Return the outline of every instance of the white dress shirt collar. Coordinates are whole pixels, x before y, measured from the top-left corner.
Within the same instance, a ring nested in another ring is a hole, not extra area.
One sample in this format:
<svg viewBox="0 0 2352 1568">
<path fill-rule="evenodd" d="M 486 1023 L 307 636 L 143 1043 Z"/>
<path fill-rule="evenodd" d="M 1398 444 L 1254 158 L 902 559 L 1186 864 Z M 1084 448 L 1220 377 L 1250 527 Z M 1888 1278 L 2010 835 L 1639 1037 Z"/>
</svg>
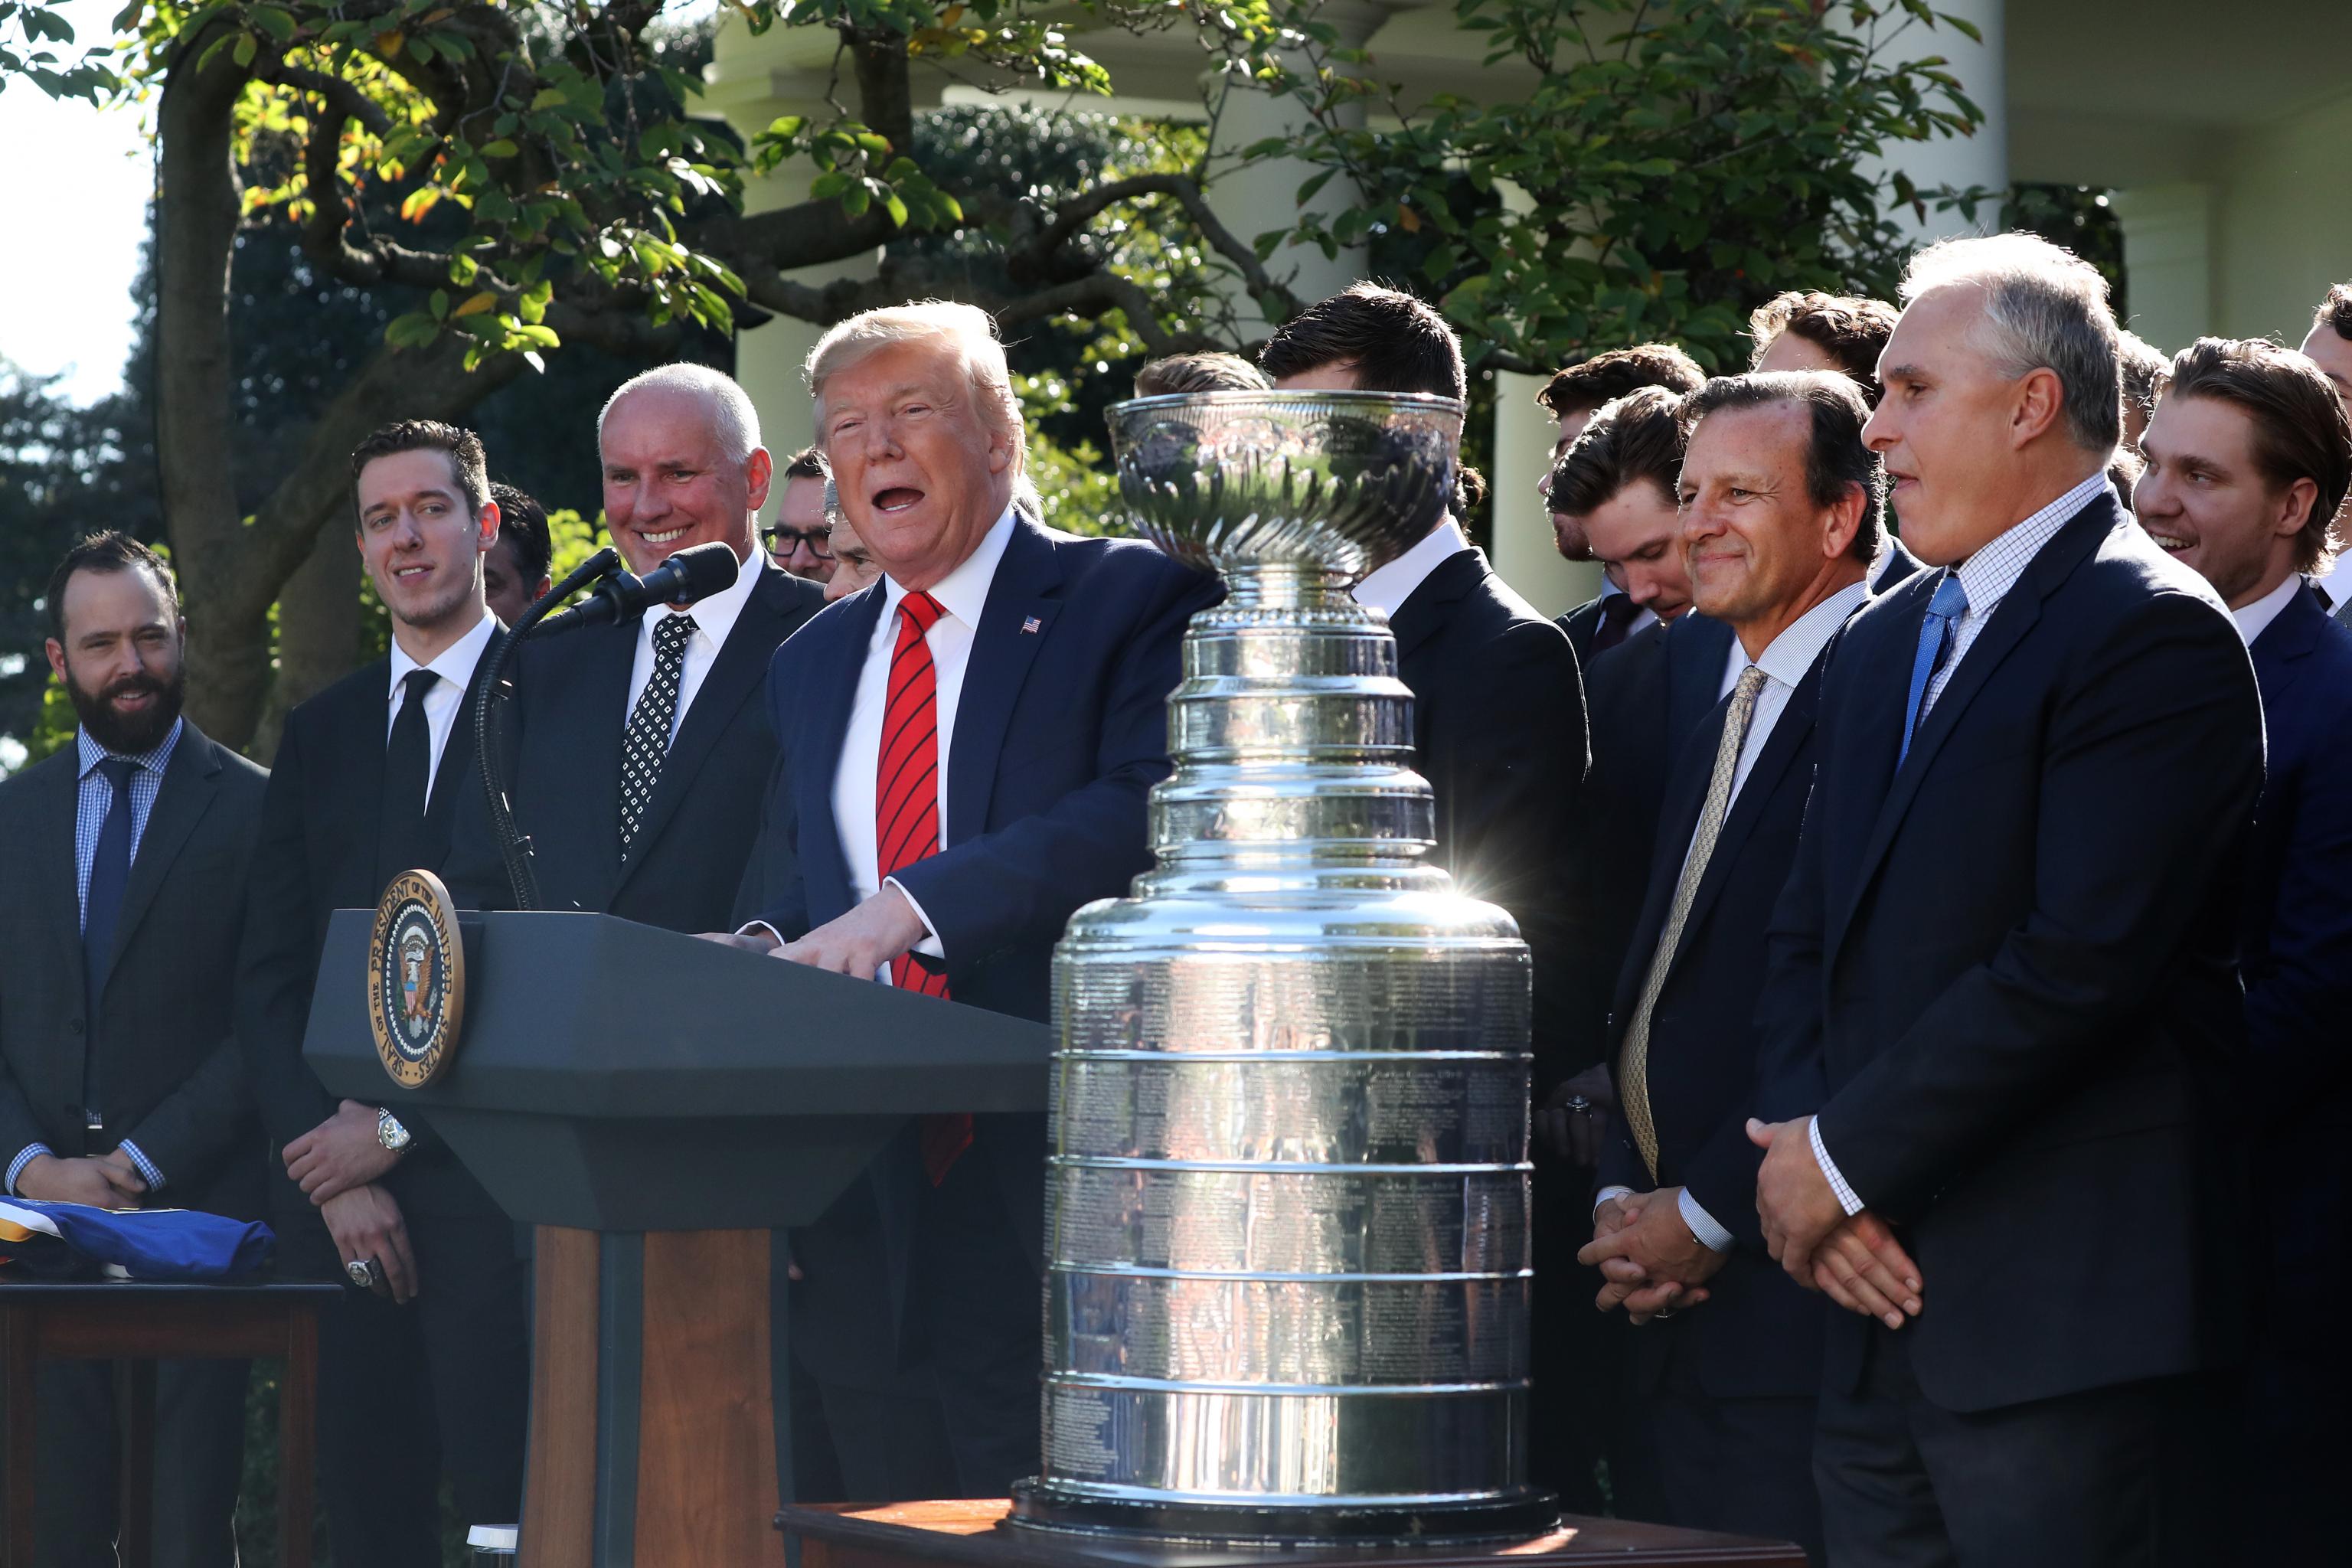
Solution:
<svg viewBox="0 0 2352 1568">
<path fill-rule="evenodd" d="M 2258 599 L 2230 613 L 2245 644 L 2251 647 L 2305 584 L 2300 574 L 2290 573 L 2277 586 Z"/>
<path fill-rule="evenodd" d="M 748 559 L 743 562 L 733 583 L 725 590 L 709 595 L 680 610 L 666 605 L 650 607 L 642 617 L 639 637 L 640 647 L 649 656 L 653 647 L 653 634 L 665 618 L 680 614 L 692 615 L 698 626 L 697 640 L 708 637 L 710 654 L 722 647 L 768 564 L 766 551 L 755 542 Z M 679 709 L 683 713 L 688 702 L 682 693 Z"/>
<path fill-rule="evenodd" d="M 461 696 L 469 689 L 478 663 L 499 624 L 486 608 L 476 624 L 456 641 L 422 667 L 431 668 L 442 682 Z M 387 700 L 395 715 L 407 675 L 421 666 L 401 646 L 395 635 L 392 642 Z"/>
<path fill-rule="evenodd" d="M 1728 651 L 1726 668 L 1718 691 L 1718 700 L 1730 693 L 1740 674 L 1751 662 L 1762 668 L 1769 681 L 1790 689 L 1801 682 L 1826 645 L 1869 594 L 1867 579 L 1837 590 L 1781 630 L 1757 658 L 1751 661 L 1736 636 Z M 1759 726 L 1751 721 L 1751 732 Z"/>
<path fill-rule="evenodd" d="M 1378 608 L 1391 619 L 1401 606 L 1442 563 L 1471 547 L 1467 537 L 1449 513 L 1423 539 L 1392 560 L 1367 574 L 1354 588 L 1352 596 L 1360 605 Z"/>
<path fill-rule="evenodd" d="M 1006 550 L 1015 526 L 1015 510 L 1009 506 L 967 558 L 928 591 L 947 613 L 975 630 L 984 610 L 996 569 Z M 895 638 L 898 605 L 908 591 L 886 574 L 882 624 Z"/>
</svg>

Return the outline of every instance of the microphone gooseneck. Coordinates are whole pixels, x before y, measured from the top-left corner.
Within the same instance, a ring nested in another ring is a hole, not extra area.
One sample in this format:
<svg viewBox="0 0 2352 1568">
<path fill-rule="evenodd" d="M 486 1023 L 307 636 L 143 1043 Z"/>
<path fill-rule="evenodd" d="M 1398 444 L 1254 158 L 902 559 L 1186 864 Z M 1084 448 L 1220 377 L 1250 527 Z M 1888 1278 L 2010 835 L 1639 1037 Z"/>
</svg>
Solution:
<svg viewBox="0 0 2352 1568">
<path fill-rule="evenodd" d="M 606 576 L 583 603 L 544 619 L 530 635 L 550 637 L 576 628 L 620 621 L 658 605 L 688 605 L 726 590 L 735 583 L 741 568 L 731 546 L 716 541 L 677 552 L 641 578 L 622 571 Z"/>
</svg>

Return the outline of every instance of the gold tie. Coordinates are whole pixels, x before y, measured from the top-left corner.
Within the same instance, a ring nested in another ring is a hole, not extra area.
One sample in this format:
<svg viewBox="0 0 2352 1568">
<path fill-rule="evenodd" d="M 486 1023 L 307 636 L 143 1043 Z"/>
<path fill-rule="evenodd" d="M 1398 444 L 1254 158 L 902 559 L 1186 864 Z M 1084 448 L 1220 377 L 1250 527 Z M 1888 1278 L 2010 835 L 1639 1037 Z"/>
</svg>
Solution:
<svg viewBox="0 0 2352 1568">
<path fill-rule="evenodd" d="M 1654 1184 L 1659 1175 L 1659 1145 L 1650 1104 L 1647 1062 L 1651 1019 L 1699 886 L 1727 814 L 1738 763 L 1757 702 L 1767 679 L 1764 671 L 1751 664 L 1741 672 L 1730 700 L 1705 800 L 1675 891 L 1670 910 L 1653 952 L 1637 1005 L 1626 1030 L 1620 1068 L 1620 1095 L 1639 1152 Z"/>
</svg>

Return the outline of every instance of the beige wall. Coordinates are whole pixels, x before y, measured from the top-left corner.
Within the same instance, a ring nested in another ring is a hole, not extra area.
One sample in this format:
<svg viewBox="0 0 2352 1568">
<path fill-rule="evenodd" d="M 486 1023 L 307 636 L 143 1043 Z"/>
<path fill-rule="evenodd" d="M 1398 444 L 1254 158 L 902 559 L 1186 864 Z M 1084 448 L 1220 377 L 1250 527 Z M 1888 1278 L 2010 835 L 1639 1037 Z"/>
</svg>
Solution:
<svg viewBox="0 0 2352 1568">
<path fill-rule="evenodd" d="M 2234 337 L 2277 333 L 2291 344 L 2299 342 L 2308 329 L 2313 309 L 2332 283 L 2352 279 L 2352 93 L 2346 93 L 2244 133 L 2233 142 L 2227 175 L 2217 192 L 2213 331 Z"/>
</svg>

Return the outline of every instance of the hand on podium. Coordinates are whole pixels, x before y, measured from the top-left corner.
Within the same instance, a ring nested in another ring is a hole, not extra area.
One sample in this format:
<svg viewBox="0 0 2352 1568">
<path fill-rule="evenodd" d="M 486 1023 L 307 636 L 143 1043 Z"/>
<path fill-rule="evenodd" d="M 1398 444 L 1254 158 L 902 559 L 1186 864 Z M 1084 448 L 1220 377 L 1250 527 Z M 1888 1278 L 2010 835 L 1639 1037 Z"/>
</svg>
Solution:
<svg viewBox="0 0 2352 1568">
<path fill-rule="evenodd" d="M 832 972 L 868 979 L 933 935 L 908 900 L 895 885 L 886 885 L 879 892 L 793 942 L 782 942 L 772 928 L 757 921 L 734 933 L 703 932 L 702 939 Z"/>
</svg>

